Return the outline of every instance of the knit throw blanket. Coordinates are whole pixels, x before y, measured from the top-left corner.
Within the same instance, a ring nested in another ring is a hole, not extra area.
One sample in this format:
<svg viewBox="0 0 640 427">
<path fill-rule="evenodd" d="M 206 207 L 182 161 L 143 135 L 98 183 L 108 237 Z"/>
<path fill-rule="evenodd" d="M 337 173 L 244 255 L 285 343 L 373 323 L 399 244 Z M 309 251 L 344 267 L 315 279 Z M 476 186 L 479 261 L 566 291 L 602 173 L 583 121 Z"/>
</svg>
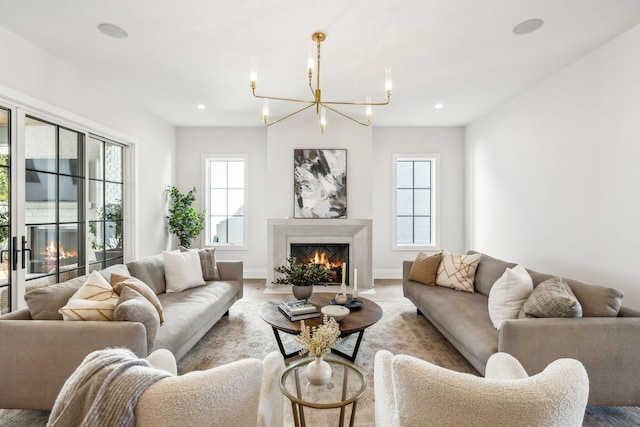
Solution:
<svg viewBox="0 0 640 427">
<path fill-rule="evenodd" d="M 146 359 L 140 359 L 127 349 L 105 349 L 89 354 L 64 385 L 56 400 L 47 425 L 53 427 L 76 426 L 134 426 L 134 409 L 140 396 L 150 385 L 163 378 L 170 376 L 167 372 L 152 368 Z"/>
</svg>

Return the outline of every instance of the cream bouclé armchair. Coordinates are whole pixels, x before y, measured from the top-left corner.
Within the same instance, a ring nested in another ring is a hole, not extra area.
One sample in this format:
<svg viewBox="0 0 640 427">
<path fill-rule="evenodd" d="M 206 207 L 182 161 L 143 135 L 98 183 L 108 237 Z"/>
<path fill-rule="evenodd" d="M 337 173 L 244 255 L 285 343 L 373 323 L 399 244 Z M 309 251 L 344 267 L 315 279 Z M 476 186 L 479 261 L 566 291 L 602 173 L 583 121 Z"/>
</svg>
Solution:
<svg viewBox="0 0 640 427">
<path fill-rule="evenodd" d="M 586 371 L 579 361 L 572 359 L 560 359 L 551 363 L 539 374 L 529 377 L 518 361 L 507 353 L 496 353 L 489 358 L 484 378 L 449 370 L 410 356 L 393 354 L 382 349 L 376 354 L 374 373 L 375 407 L 375 424 L 380 427 L 403 426 L 495 426 L 506 425 L 524 427 L 560 426 L 565 427 L 582 425 L 588 397 L 589 384 Z"/>
<path fill-rule="evenodd" d="M 194 371 L 178 376 L 175 359 L 169 351 L 157 350 L 146 358 L 152 366 L 169 372 L 171 376 L 158 381 L 149 387 L 140 397 L 134 412 L 136 426 L 175 426 L 179 425 L 216 427 L 239 426 L 282 427 L 284 406 L 283 396 L 279 388 L 279 381 L 284 369 L 284 360 L 279 352 L 271 352 L 262 361 L 257 359 L 244 359 L 203 371 Z"/>
</svg>

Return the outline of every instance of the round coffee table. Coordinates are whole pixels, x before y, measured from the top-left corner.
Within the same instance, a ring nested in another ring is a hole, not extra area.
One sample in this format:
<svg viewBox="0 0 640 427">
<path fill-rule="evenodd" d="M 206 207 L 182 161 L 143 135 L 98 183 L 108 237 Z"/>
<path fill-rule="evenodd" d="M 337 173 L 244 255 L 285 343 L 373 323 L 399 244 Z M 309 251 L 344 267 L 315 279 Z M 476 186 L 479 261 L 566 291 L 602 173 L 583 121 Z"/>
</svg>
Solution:
<svg viewBox="0 0 640 427">
<path fill-rule="evenodd" d="M 368 299 L 360 297 L 363 302 L 362 308 L 354 309 L 339 323 L 342 338 L 346 337 L 354 333 L 358 333 L 357 341 L 351 354 L 347 354 L 334 348 L 332 352 L 353 362 L 356 358 L 357 354 L 365 329 L 374 324 L 382 317 L 383 312 L 381 307 L 374 302 Z M 260 307 L 259 315 L 266 322 L 271 325 L 280 351 L 285 359 L 298 355 L 298 351 L 290 353 L 286 353 L 280 336 L 279 331 L 297 336 L 300 332 L 300 321 L 291 321 L 284 316 L 278 309 L 279 304 L 285 300 L 289 300 L 292 298 L 281 298 L 266 302 Z M 329 305 L 335 294 L 323 293 L 314 293 L 308 300 L 319 309 L 325 305 Z M 309 319 L 305 319 L 305 324 L 311 327 L 321 325 L 323 320 L 321 315 L 320 317 Z"/>
</svg>

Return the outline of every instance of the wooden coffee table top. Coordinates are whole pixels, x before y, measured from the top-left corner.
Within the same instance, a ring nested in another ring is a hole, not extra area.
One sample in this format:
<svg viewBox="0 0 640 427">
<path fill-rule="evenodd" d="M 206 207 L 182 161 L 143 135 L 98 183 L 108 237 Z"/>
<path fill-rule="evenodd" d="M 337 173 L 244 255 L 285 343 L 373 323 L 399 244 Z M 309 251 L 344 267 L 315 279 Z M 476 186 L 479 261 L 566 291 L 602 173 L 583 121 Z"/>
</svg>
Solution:
<svg viewBox="0 0 640 427">
<path fill-rule="evenodd" d="M 359 297 L 364 302 L 361 308 L 353 310 L 339 323 L 341 335 L 344 336 L 357 332 L 362 331 L 375 323 L 382 317 L 383 312 L 381 307 L 374 302 L 368 299 Z M 290 321 L 279 311 L 278 307 L 281 302 L 294 299 L 289 295 L 263 303 L 260 309 L 259 314 L 262 319 L 276 329 L 292 334 L 298 334 L 300 331 L 300 321 Z M 319 309 L 326 305 L 330 305 L 330 301 L 335 297 L 335 294 L 323 293 L 318 293 L 314 292 L 309 301 Z M 305 319 L 305 324 L 310 327 L 322 325 L 323 316 L 310 319 Z"/>
</svg>

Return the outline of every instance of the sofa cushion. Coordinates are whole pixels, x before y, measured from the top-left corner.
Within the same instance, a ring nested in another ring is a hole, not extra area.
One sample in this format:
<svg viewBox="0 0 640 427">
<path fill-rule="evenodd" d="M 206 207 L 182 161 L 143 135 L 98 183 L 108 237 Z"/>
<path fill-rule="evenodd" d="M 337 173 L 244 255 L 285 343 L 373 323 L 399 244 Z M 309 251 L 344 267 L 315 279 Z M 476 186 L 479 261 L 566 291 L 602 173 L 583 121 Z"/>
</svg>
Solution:
<svg viewBox="0 0 640 427">
<path fill-rule="evenodd" d="M 488 305 L 489 315 L 495 328 L 499 330 L 504 320 L 512 319 L 516 319 L 525 301 L 533 291 L 533 284 L 531 278 L 523 266 L 519 265 L 515 267 L 506 269 L 502 276 L 497 280 L 491 289 L 488 299 Z"/>
<path fill-rule="evenodd" d="M 439 265 L 442 259 L 442 253 L 438 253 L 430 256 L 421 251 L 416 257 L 409 272 L 408 279 L 421 283 L 431 285 L 435 285 Z"/>
<path fill-rule="evenodd" d="M 162 254 L 152 256 L 133 261 L 126 264 L 132 276 L 136 277 L 149 286 L 154 291 L 156 295 L 166 292 L 166 285 L 164 267 Z"/>
<path fill-rule="evenodd" d="M 572 279 L 564 279 L 580 303 L 583 317 L 617 317 L 622 304 L 624 294 L 619 290 L 609 287 L 591 284 Z M 556 276 L 540 273 L 529 269 L 528 271 L 533 280 L 534 287 L 543 282 Z"/>
<path fill-rule="evenodd" d="M 468 292 L 474 292 L 474 282 L 475 274 L 480 258 L 480 254 L 461 255 L 452 253 L 445 250 L 442 253 L 442 260 L 439 265 L 437 274 L 436 285 L 448 287 Z"/>
<path fill-rule="evenodd" d="M 504 273 L 506 269 L 515 267 L 517 264 L 508 262 L 474 251 L 468 251 L 467 254 L 480 254 L 481 258 L 475 274 L 474 285 L 474 290 L 486 296 L 489 296 L 491 288 L 494 284 Z"/>
<path fill-rule="evenodd" d="M 519 317 L 531 317 L 544 318 L 549 317 L 553 318 L 574 317 L 582 317 L 582 309 L 580 304 L 568 285 L 563 279 L 556 277 L 539 284 L 534 290 L 524 303 L 519 315 Z"/>
<path fill-rule="evenodd" d="M 64 320 L 112 320 L 114 309 L 119 297 L 110 285 L 98 271 L 94 271 L 87 277 L 85 282 L 71 297 L 65 305 L 59 310 Z"/>
<path fill-rule="evenodd" d="M 165 251 L 163 254 L 163 260 L 165 268 L 166 293 L 179 292 L 195 287 L 201 286 L 206 283 L 203 278 L 200 260 L 198 253 L 189 251 L 185 252 L 175 251 L 169 252 Z"/>
<path fill-rule="evenodd" d="M 123 289 L 126 287 L 133 289 L 149 301 L 156 310 L 159 318 L 160 324 L 164 323 L 163 309 L 159 299 L 150 287 L 140 280 L 134 277 L 120 275 L 116 273 L 112 273 L 110 283 L 117 294 L 122 295 Z"/>
<path fill-rule="evenodd" d="M 32 320 L 63 320 L 62 314 L 58 312 L 68 301 L 75 292 L 85 283 L 87 276 L 82 276 L 64 282 L 32 290 L 26 293 L 24 297 L 30 312 Z"/>
<path fill-rule="evenodd" d="M 113 315 L 114 320 L 119 321 L 132 321 L 141 323 L 145 326 L 147 342 L 147 353 L 152 348 L 155 342 L 158 331 L 160 327 L 160 320 L 157 309 L 142 295 L 133 288 L 128 286 L 124 287 L 114 310 Z"/>
</svg>

